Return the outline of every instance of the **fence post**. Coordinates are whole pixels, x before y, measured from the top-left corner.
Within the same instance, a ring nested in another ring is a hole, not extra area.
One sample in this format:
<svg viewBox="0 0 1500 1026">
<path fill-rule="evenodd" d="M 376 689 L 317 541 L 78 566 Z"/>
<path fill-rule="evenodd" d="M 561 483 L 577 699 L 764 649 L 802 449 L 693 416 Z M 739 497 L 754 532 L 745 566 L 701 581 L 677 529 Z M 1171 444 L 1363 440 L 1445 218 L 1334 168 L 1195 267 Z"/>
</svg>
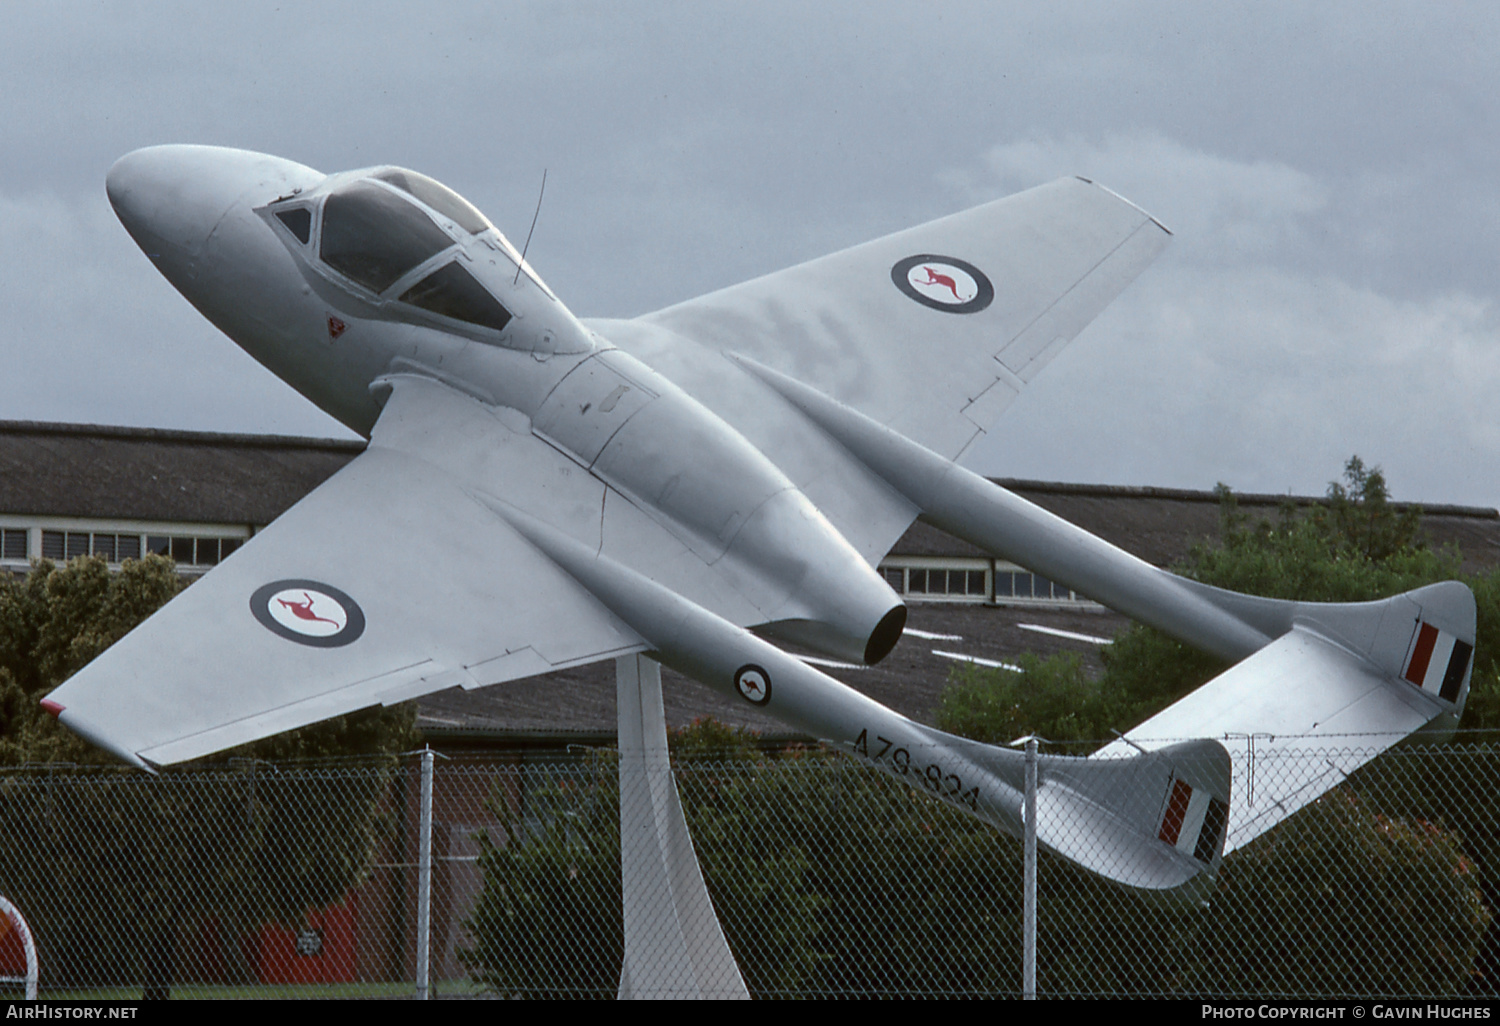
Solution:
<svg viewBox="0 0 1500 1026">
<path fill-rule="evenodd" d="M 416 976 L 416 1000 L 426 1000 L 429 996 L 429 955 L 432 865 L 432 811 L 434 755 L 429 745 L 421 753 L 419 829 Z"/>
<path fill-rule="evenodd" d="M 1025 796 L 1023 908 L 1023 1000 L 1034 1000 L 1036 996 L 1037 933 L 1037 845 L 1036 804 L 1038 740 L 1034 737 L 1028 737 L 1025 748 Z"/>
</svg>

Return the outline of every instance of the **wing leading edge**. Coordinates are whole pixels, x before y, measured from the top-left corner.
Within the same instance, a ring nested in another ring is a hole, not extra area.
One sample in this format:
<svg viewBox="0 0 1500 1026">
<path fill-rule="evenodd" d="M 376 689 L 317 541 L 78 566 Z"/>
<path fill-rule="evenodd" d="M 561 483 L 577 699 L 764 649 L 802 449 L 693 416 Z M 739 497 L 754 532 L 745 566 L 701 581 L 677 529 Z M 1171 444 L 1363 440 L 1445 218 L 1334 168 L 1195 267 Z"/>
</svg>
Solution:
<svg viewBox="0 0 1500 1026">
<path fill-rule="evenodd" d="M 666 332 L 717 353 L 739 353 L 778 370 L 950 459 L 958 457 L 1034 377 L 1156 257 L 1171 236 L 1159 222 L 1120 196 L 1083 178 L 1060 180 L 646 315 L 632 322 L 608 322 L 604 332 L 627 349 L 671 347 L 672 341 L 651 340 L 652 330 Z M 685 367 L 667 372 L 685 388 L 740 428 L 757 411 L 736 409 L 736 393 L 702 394 Z"/>
<path fill-rule="evenodd" d="M 642 641 L 453 477 L 415 454 L 381 445 L 379 430 L 371 447 L 143 624 L 48 695 L 65 725 L 134 764 L 172 764 L 365 707 L 394 703 L 453 686 L 480 687 L 642 650 Z"/>
</svg>

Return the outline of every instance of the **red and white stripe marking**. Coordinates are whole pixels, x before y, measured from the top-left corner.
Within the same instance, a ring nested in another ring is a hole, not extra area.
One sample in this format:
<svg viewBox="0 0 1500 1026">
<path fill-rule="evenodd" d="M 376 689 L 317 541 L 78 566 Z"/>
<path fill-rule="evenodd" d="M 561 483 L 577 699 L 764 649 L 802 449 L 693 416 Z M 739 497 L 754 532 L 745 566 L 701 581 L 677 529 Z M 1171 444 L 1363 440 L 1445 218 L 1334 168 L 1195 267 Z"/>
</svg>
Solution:
<svg viewBox="0 0 1500 1026">
<path fill-rule="evenodd" d="M 1219 843 L 1227 820 L 1228 806 L 1215 798 L 1205 789 L 1195 788 L 1180 778 L 1174 778 L 1158 831 L 1158 838 L 1186 855 L 1210 864 L 1219 851 Z"/>
<path fill-rule="evenodd" d="M 1473 647 L 1452 634 L 1424 621 L 1418 621 L 1402 677 L 1426 692 L 1452 702 L 1456 701 Z"/>
<path fill-rule="evenodd" d="M 1208 809 L 1209 795 L 1201 789 L 1195 789 L 1181 779 L 1173 781 L 1173 786 L 1159 831 L 1159 839 L 1174 846 L 1185 854 L 1192 855 Z"/>
</svg>

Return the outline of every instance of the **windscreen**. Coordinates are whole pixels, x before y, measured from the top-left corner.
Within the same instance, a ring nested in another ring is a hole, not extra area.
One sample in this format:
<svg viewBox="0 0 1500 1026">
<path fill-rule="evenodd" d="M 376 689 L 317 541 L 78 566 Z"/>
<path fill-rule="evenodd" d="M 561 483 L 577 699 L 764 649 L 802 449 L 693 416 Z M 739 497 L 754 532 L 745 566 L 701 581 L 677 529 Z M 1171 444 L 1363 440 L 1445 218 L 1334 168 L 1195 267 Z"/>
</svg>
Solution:
<svg viewBox="0 0 1500 1026">
<path fill-rule="evenodd" d="M 304 245 L 309 242 L 311 231 L 311 213 L 306 207 L 297 207 L 278 211 L 276 216 L 294 235 Z"/>
<path fill-rule="evenodd" d="M 473 276 L 455 261 L 443 265 L 422 279 L 401 295 L 400 300 L 438 314 L 497 330 L 503 330 L 511 318 L 510 312 Z"/>
<path fill-rule="evenodd" d="M 365 181 L 355 183 L 329 196 L 324 205 L 319 255 L 328 266 L 377 293 L 388 288 L 407 271 L 452 245 L 453 241 L 421 208 L 386 189 Z"/>
</svg>

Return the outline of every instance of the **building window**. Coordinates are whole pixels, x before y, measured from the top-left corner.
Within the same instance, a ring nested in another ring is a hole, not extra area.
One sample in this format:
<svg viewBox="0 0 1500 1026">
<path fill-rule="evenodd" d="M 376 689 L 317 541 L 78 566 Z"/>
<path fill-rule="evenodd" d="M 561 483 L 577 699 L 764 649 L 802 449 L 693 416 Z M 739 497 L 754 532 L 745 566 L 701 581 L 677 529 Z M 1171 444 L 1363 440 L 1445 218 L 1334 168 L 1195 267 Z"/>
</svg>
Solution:
<svg viewBox="0 0 1500 1026">
<path fill-rule="evenodd" d="M 147 537 L 147 551 L 168 556 L 180 565 L 212 566 L 217 564 L 238 548 L 243 540 L 232 538 L 151 535 Z"/>
<path fill-rule="evenodd" d="M 117 563 L 127 559 L 139 559 L 141 552 L 140 536 L 135 534 L 42 531 L 42 558 L 60 562 L 90 554 L 99 556 L 111 563 Z"/>
<path fill-rule="evenodd" d="M 1054 601 L 1076 601 L 1080 598 L 1068 588 L 1039 575 L 1024 571 L 1009 571 L 997 570 L 995 580 L 996 596 L 997 600 L 1009 598 Z"/>
<path fill-rule="evenodd" d="M 983 570 L 936 568 L 908 568 L 907 592 L 912 594 L 974 597 L 985 598 L 988 593 L 986 578 L 987 572 Z"/>
<path fill-rule="evenodd" d="M 23 529 L 2 529 L 0 533 L 0 558 L 7 560 L 24 560 L 28 558 L 27 530 Z"/>
<path fill-rule="evenodd" d="M 955 558 L 951 562 L 931 557 L 898 557 L 879 566 L 879 572 L 894 591 L 917 601 L 1016 602 L 1021 603 L 1050 602 L 1089 603 L 1088 599 L 1053 581 L 1012 564 L 967 558 Z M 993 569 L 981 568 L 988 563 Z"/>
<path fill-rule="evenodd" d="M 989 599 L 990 572 L 983 561 L 969 560 L 967 565 L 932 566 L 933 560 L 927 560 L 923 565 L 883 564 L 879 569 L 883 577 L 893 590 L 901 595 L 936 600 L 983 602 Z"/>
<path fill-rule="evenodd" d="M 128 533 L 42 530 L 40 557 L 58 563 L 82 556 L 95 555 L 114 565 L 130 560 L 139 560 L 146 552 L 168 556 L 185 567 L 208 567 L 218 564 L 243 544 L 244 538 L 150 535 Z M 0 534 L 0 558 L 7 560 L 26 560 L 29 555 L 27 530 L 6 528 Z"/>
<path fill-rule="evenodd" d="M 66 536 L 64 532 L 52 531 L 42 531 L 42 558 L 55 561 L 65 560 L 65 544 Z"/>
</svg>

